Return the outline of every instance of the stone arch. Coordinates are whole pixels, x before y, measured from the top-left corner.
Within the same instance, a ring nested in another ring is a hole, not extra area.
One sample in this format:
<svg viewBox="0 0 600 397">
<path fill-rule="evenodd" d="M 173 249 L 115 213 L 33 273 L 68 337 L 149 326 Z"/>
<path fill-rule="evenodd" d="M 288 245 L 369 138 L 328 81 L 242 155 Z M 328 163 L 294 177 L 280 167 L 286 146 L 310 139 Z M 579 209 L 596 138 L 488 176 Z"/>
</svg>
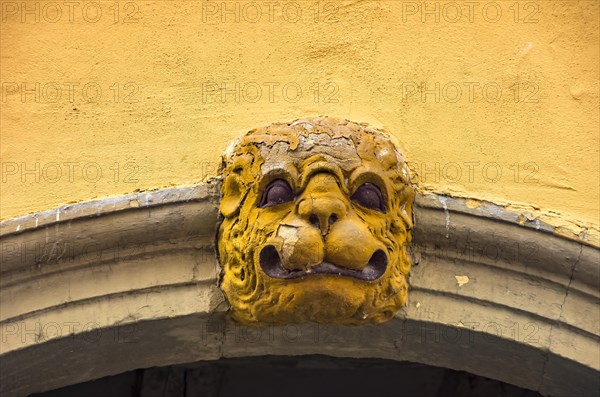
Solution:
<svg viewBox="0 0 600 397">
<path fill-rule="evenodd" d="M 531 221 L 500 206 L 429 194 L 418 196 L 415 205 L 416 222 L 413 251 L 417 265 L 412 268 L 409 305 L 385 325 L 356 326 L 302 324 L 284 327 L 248 328 L 226 322 L 227 305 L 216 282 L 219 269 L 214 252 L 214 238 L 217 219 L 218 185 L 211 183 L 188 188 L 173 188 L 71 205 L 2 222 L 1 315 L 0 383 L 2 395 L 22 396 L 140 368 L 240 356 L 322 354 L 339 357 L 375 357 L 421 363 L 462 370 L 551 395 L 589 395 L 598 390 L 600 365 L 599 340 L 599 249 L 581 238 L 559 236 L 554 228 L 539 221 Z"/>
</svg>

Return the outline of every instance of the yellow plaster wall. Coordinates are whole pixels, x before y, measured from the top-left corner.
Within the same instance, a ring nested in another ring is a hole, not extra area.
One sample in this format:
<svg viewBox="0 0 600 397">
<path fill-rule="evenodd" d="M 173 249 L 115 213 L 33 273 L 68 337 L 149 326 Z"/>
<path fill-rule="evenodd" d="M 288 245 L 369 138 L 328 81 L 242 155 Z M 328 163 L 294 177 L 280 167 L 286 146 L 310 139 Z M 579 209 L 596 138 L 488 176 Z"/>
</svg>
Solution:
<svg viewBox="0 0 600 397">
<path fill-rule="evenodd" d="M 519 206 L 528 205 L 567 221 L 599 225 L 599 121 L 598 104 L 599 42 L 599 1 L 516 1 L 438 2 L 384 1 L 286 1 L 282 2 L 184 1 L 15 2 L 2 0 L 0 25 L 2 105 L 0 145 L 2 158 L 1 217 L 5 219 L 74 202 L 161 187 L 194 183 L 215 175 L 219 155 L 233 138 L 251 128 L 305 116 L 324 114 L 368 122 L 396 134 L 424 189 Z M 226 89 L 222 97 L 215 87 Z"/>
</svg>

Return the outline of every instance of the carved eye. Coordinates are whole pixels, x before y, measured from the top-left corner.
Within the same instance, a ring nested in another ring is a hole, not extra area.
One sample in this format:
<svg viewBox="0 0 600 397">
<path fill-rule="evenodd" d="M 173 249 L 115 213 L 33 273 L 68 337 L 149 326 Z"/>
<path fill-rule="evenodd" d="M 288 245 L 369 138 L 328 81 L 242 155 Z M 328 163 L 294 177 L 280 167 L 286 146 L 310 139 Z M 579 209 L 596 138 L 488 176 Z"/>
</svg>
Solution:
<svg viewBox="0 0 600 397">
<path fill-rule="evenodd" d="M 385 212 L 385 206 L 381 191 L 376 185 L 369 183 L 363 183 L 354 193 L 351 197 L 351 200 L 366 208 L 376 210 L 381 212 Z"/>
<path fill-rule="evenodd" d="M 273 181 L 268 185 L 263 194 L 259 207 L 263 208 L 272 206 L 291 201 L 295 198 L 292 190 L 288 183 L 282 179 L 278 179 Z"/>
</svg>

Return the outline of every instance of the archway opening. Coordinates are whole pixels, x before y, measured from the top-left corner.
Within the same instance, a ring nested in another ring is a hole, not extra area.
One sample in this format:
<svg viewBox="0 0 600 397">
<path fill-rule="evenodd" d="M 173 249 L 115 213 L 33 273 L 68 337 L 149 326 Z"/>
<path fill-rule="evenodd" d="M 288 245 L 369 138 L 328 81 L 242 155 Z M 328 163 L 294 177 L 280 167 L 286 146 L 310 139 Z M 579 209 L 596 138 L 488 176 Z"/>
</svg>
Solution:
<svg viewBox="0 0 600 397">
<path fill-rule="evenodd" d="M 320 355 L 302 356 L 268 356 L 233 358 L 135 370 L 42 393 L 30 395 L 33 397 L 110 396 L 120 397 L 144 397 L 237 396 L 241 397 L 260 396 L 412 396 L 434 397 L 442 396 L 539 397 L 539 393 L 495 380 L 461 371 L 421 364 L 381 359 L 361 358 L 338 358 Z"/>
</svg>

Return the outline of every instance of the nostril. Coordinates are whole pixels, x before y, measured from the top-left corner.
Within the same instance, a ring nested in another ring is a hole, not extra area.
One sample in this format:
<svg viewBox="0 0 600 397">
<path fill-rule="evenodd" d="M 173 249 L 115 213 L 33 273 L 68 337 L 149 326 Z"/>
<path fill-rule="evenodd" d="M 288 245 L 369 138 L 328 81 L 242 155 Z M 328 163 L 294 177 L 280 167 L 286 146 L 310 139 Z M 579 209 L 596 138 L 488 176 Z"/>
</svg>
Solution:
<svg viewBox="0 0 600 397">
<path fill-rule="evenodd" d="M 309 219 L 310 223 L 316 227 L 318 228 L 320 227 L 320 223 L 318 217 L 314 214 L 309 217 Z"/>
<path fill-rule="evenodd" d="M 336 222 L 338 219 L 337 215 L 335 213 L 330 216 L 328 221 L 330 225 Z"/>
</svg>

